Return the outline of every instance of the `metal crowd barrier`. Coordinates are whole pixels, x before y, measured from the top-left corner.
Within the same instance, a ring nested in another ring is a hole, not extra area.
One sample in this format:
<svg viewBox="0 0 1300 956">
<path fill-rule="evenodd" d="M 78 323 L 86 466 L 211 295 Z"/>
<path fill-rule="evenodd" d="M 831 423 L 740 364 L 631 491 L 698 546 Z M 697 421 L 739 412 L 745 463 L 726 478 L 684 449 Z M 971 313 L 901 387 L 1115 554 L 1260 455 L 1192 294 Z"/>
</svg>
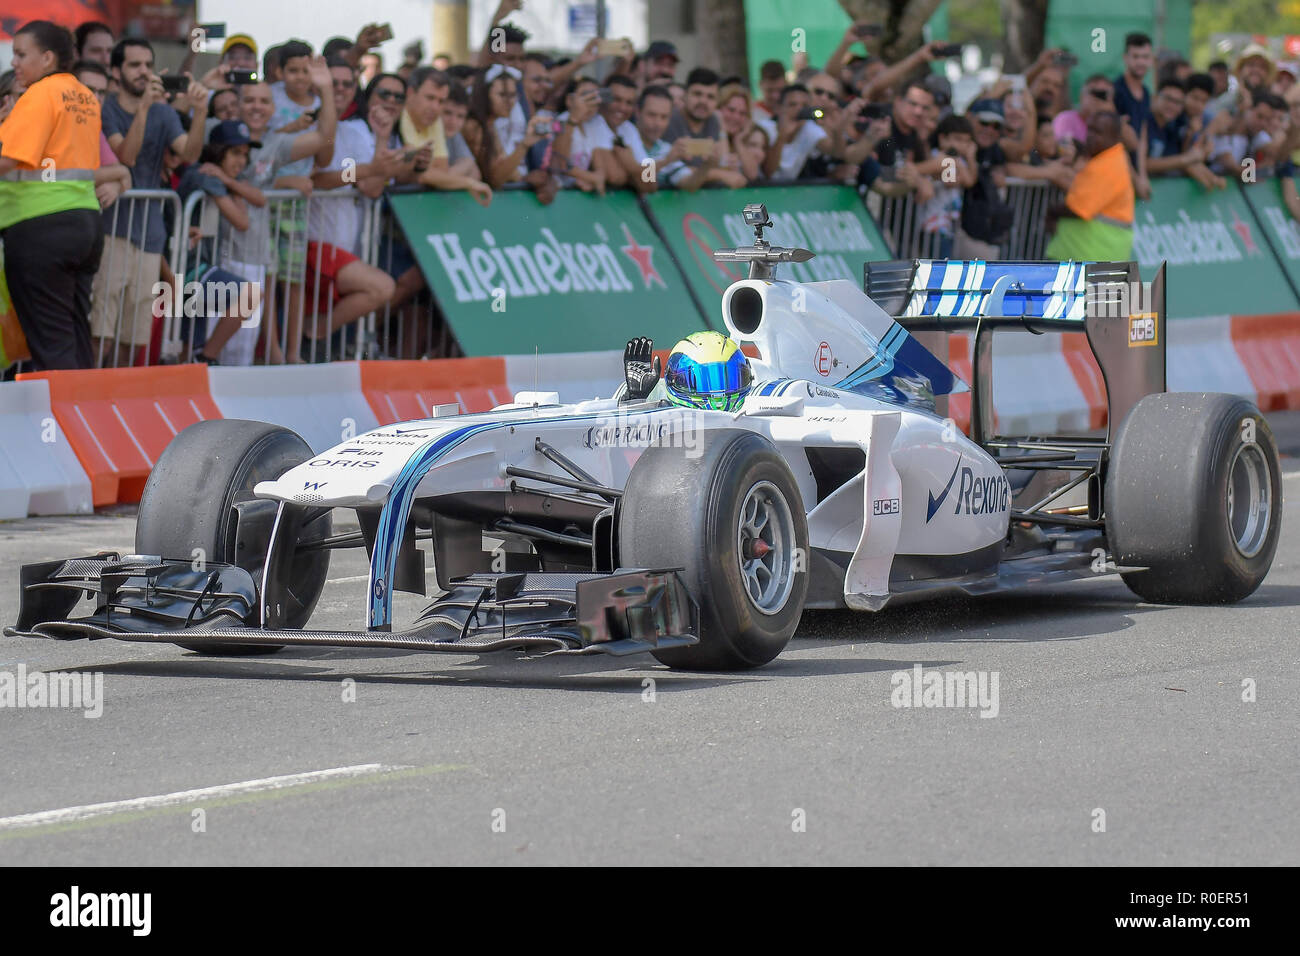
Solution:
<svg viewBox="0 0 1300 956">
<path fill-rule="evenodd" d="M 1009 179 L 1001 196 L 1012 207 L 1013 219 L 1006 239 L 1000 246 L 1000 257 L 1006 259 L 1042 259 L 1049 237 L 1046 226 L 1046 212 L 1050 207 L 1063 201 L 1064 193 L 1056 186 L 1047 182 Z M 941 258 L 942 235 L 923 230 L 917 205 L 912 195 L 889 199 L 868 191 L 867 207 L 896 256 L 900 258 Z"/>
<path fill-rule="evenodd" d="M 157 283 L 166 280 L 166 271 L 149 269 L 149 262 L 127 237 L 118 238 L 119 225 L 129 238 L 138 226 L 146 231 L 151 205 L 156 203 L 165 220 L 170 215 L 172 223 L 180 222 L 181 206 L 178 195 L 170 190 L 132 190 L 124 191 L 104 214 L 105 245 L 92 293 L 91 314 L 97 365 L 115 367 L 120 364 L 150 364 L 160 360 L 150 349 L 152 338 L 152 319 L 140 312 L 152 309 L 153 291 Z M 174 229 L 161 255 L 161 265 L 175 275 L 181 263 L 181 245 Z"/>
<path fill-rule="evenodd" d="M 218 359 L 224 364 L 330 361 L 349 358 L 414 358 L 459 356 L 457 342 L 424 280 L 385 199 L 371 200 L 349 186 L 304 197 L 295 190 L 267 191 L 270 261 L 264 275 L 246 277 L 255 288 L 261 313 L 238 336 L 238 346 Z M 177 195 L 170 190 L 129 190 L 105 214 L 106 233 L 112 236 L 118 223 L 131 230 L 149 202 L 162 202 L 171 227 L 160 276 L 143 275 L 144 260 L 130 253 L 125 240 L 107 243 L 95 287 L 97 299 L 107 289 L 112 296 L 106 313 L 93 301 L 92 312 L 111 334 L 96 337 L 98 363 L 110 367 L 127 362 L 187 361 L 206 339 L 213 312 L 196 283 L 208 267 L 231 268 L 218 241 L 219 209 L 203 192 L 193 193 L 183 207 Z M 351 252 L 394 278 L 397 293 L 379 309 L 334 332 L 315 333 L 332 328 L 335 301 L 321 272 L 319 245 L 315 262 L 309 262 L 306 222 L 312 203 L 357 203 L 362 227 Z M 1042 259 L 1047 239 L 1046 210 L 1063 199 L 1062 191 L 1049 183 L 1010 180 L 1002 192 L 1013 211 L 1013 223 L 999 254 L 1008 259 Z M 942 235 L 924 230 L 912 196 L 890 199 L 868 192 L 867 206 L 897 257 L 936 258 L 946 254 Z M 152 295 L 159 282 L 172 281 L 170 296 Z M 135 311 L 149 308 L 148 322 Z"/>
<path fill-rule="evenodd" d="M 354 203 L 359 206 L 361 227 L 350 251 L 369 264 L 374 264 L 375 252 L 372 236 L 379 203 L 346 186 L 335 190 L 314 192 L 309 199 L 295 190 L 267 190 L 269 263 L 237 263 L 230 261 L 220 236 L 231 229 L 227 222 L 223 230 L 220 211 L 207 195 L 198 191 L 188 198 L 181 216 L 187 231 L 198 230 L 194 241 L 185 243 L 177 275 L 182 291 L 166 314 L 163 355 L 169 359 L 184 361 L 206 342 L 211 320 L 218 317 L 204 300 L 201 308 L 189 304 L 189 296 L 202 290 L 198 284 L 212 267 L 236 273 L 255 288 L 259 313 L 245 324 L 217 358 L 224 364 L 250 364 L 255 354 L 258 364 L 276 364 L 302 360 L 314 362 L 375 355 L 375 315 L 373 311 L 334 333 L 317 331 L 332 328 L 335 302 L 327 279 L 322 274 L 322 245 L 317 245 L 314 258 L 310 255 L 306 225 L 314 203 Z M 246 329 L 256 329 L 255 337 Z"/>
</svg>

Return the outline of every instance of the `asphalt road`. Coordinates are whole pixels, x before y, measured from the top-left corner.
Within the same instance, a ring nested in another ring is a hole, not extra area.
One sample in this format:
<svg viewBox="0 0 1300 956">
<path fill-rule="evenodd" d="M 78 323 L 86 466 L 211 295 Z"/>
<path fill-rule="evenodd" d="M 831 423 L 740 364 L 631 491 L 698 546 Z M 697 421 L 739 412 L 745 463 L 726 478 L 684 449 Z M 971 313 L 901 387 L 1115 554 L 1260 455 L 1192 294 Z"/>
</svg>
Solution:
<svg viewBox="0 0 1300 956">
<path fill-rule="evenodd" d="M 102 675 L 102 715 L 91 720 L 75 709 L 0 708 L 0 864 L 547 864 L 551 863 L 1184 864 L 1300 864 L 1300 650 L 1300 523 L 1290 514 L 1269 579 L 1238 607 L 1184 608 L 1142 605 L 1113 577 L 1033 593 L 898 607 L 877 615 L 811 614 L 785 655 L 761 671 L 720 675 L 673 673 L 650 660 L 467 658 L 395 652 L 291 651 L 264 658 L 206 659 L 169 645 L 0 639 L 0 669 Z M 16 619 L 19 564 L 132 545 L 134 518 L 126 514 L 0 523 L 0 621 Z M 895 676 L 919 665 L 946 673 L 972 671 L 998 677 L 997 708 L 894 707 Z M 359 553 L 338 552 L 330 572 L 339 588 L 321 604 L 313 624 L 354 627 L 366 571 Z M 1300 415 L 1271 416 L 1286 452 L 1284 496 L 1300 495 Z M 204 793 L 122 804 L 202 788 Z"/>
</svg>

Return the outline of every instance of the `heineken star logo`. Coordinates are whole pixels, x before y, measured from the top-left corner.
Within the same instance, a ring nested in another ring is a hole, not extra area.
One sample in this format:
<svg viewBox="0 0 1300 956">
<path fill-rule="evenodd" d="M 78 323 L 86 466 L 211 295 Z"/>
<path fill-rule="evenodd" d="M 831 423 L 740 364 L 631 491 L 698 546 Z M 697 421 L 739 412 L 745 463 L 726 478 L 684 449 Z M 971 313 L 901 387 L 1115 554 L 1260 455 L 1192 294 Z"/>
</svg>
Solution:
<svg viewBox="0 0 1300 956">
<path fill-rule="evenodd" d="M 1238 217 L 1236 210 L 1232 210 L 1233 223 L 1231 227 L 1237 234 L 1240 238 L 1247 254 L 1261 254 L 1253 237 L 1252 231 L 1249 225 Z"/>
<path fill-rule="evenodd" d="M 654 280 L 662 287 L 667 288 L 666 283 L 652 263 L 653 247 L 639 245 L 634 238 L 627 224 L 623 222 L 622 229 L 628 244 L 620 247 L 620 251 L 629 257 L 639 268 L 644 285 L 648 289 Z"/>
</svg>

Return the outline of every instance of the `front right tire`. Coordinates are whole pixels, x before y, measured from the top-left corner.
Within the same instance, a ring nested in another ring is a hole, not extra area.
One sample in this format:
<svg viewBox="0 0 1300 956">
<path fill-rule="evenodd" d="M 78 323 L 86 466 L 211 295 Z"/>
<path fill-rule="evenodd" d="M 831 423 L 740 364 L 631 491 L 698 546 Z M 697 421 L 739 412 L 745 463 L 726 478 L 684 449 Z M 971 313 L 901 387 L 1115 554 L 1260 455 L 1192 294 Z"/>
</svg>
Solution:
<svg viewBox="0 0 1300 956">
<path fill-rule="evenodd" d="M 802 498 L 784 458 L 766 437 L 744 430 L 706 431 L 702 449 L 650 446 L 632 468 L 619 509 L 619 544 L 621 564 L 626 567 L 682 568 L 681 576 L 700 609 L 700 644 L 652 652 L 658 661 L 675 668 L 694 670 L 733 670 L 757 667 L 770 662 L 785 648 L 798 627 L 807 590 L 808 531 Z"/>
</svg>

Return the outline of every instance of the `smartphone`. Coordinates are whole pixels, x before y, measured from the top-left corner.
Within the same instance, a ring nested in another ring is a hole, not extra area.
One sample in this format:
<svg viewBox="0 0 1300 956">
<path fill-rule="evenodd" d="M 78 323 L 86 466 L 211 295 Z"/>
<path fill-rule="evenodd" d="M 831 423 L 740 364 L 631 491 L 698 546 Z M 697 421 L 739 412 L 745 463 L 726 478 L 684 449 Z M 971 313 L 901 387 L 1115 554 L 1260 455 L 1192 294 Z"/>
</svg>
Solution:
<svg viewBox="0 0 1300 956">
<path fill-rule="evenodd" d="M 598 90 L 597 94 L 599 101 L 602 105 L 607 105 L 612 102 L 613 96 L 612 90 L 607 87 L 603 87 Z"/>
<path fill-rule="evenodd" d="M 616 39 L 602 38 L 597 41 L 597 56 L 602 57 L 613 56 L 624 57 L 630 54 L 630 42 L 625 39 Z"/>
<path fill-rule="evenodd" d="M 181 75 L 162 75 L 160 78 L 165 92 L 172 93 L 182 93 L 187 90 L 191 82 L 188 77 Z"/>
<path fill-rule="evenodd" d="M 227 35 L 227 24 L 223 22 L 221 23 L 201 23 L 196 25 L 196 29 L 202 31 L 202 35 L 207 39 L 224 39 Z"/>
<path fill-rule="evenodd" d="M 889 104 L 875 103 L 865 105 L 861 113 L 861 117 L 870 120 L 887 118 L 890 114 Z"/>
<path fill-rule="evenodd" d="M 232 85 L 240 85 L 253 84 L 259 82 L 259 75 L 256 71 L 244 70 L 230 70 L 225 75 L 225 81 Z"/>
<path fill-rule="evenodd" d="M 381 43 L 392 39 L 394 35 L 390 22 L 378 25 L 381 32 Z"/>
<path fill-rule="evenodd" d="M 854 34 L 859 37 L 877 37 L 881 35 L 883 31 L 882 26 L 877 24 L 857 24 L 853 29 Z"/>
<path fill-rule="evenodd" d="M 1053 60 L 1056 65 L 1068 68 L 1078 65 L 1079 61 L 1078 57 L 1067 50 L 1054 55 Z"/>
<path fill-rule="evenodd" d="M 687 158 L 705 158 L 713 155 L 715 148 L 715 141 L 708 138 L 686 138 L 684 150 Z"/>
<path fill-rule="evenodd" d="M 933 49 L 934 55 L 938 57 L 955 57 L 960 55 L 962 51 L 962 45 L 958 43 L 952 43 L 948 44 L 936 44 Z"/>
</svg>

